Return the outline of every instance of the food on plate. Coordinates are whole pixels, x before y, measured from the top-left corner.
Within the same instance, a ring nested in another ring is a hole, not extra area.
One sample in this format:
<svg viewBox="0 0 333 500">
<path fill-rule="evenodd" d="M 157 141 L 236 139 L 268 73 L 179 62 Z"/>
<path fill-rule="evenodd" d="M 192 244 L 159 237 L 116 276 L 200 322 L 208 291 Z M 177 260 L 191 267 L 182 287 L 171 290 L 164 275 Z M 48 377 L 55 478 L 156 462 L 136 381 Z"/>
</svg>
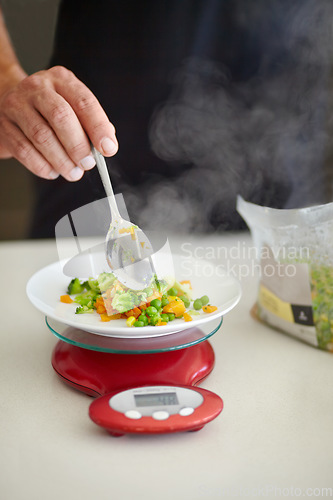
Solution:
<svg viewBox="0 0 333 500">
<path fill-rule="evenodd" d="M 68 285 L 67 294 L 60 295 L 60 301 L 65 304 L 78 303 L 74 314 L 99 314 L 101 321 L 105 322 L 117 319 L 126 319 L 126 326 L 131 327 L 158 326 L 166 325 L 172 320 L 182 318 L 185 322 L 192 321 L 192 317 L 204 313 L 211 313 L 217 310 L 217 306 L 211 306 L 207 295 L 193 300 L 191 282 L 187 280 L 173 283 L 171 287 L 167 281 L 159 279 L 155 276 L 149 286 L 139 291 L 130 289 L 125 286 L 111 273 L 103 272 L 96 278 L 90 278 L 85 281 L 81 281 L 77 278 L 73 278 Z"/>
</svg>

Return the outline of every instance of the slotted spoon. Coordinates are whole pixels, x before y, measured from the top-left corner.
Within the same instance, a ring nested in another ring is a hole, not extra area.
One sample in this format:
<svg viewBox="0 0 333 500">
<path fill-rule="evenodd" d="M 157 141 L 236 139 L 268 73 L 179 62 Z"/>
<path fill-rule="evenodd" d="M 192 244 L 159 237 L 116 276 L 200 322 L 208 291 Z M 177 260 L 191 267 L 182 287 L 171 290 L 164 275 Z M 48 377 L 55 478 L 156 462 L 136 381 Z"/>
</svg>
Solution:
<svg viewBox="0 0 333 500">
<path fill-rule="evenodd" d="M 147 287 L 151 282 L 154 274 L 152 261 L 150 257 L 153 253 L 153 248 L 148 238 L 142 230 L 131 222 L 126 220 L 120 215 L 107 167 L 105 160 L 101 153 L 92 146 L 92 151 L 108 200 L 111 213 L 111 223 L 106 237 L 105 248 L 107 261 L 112 271 L 121 283 L 127 287 L 134 290 L 141 290 Z"/>
</svg>

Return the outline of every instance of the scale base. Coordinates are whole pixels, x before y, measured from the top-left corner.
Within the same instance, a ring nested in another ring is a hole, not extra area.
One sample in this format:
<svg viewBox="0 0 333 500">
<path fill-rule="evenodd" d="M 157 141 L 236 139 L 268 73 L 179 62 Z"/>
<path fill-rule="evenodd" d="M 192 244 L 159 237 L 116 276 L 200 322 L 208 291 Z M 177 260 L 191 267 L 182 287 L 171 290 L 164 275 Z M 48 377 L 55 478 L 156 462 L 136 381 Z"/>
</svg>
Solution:
<svg viewBox="0 0 333 500">
<path fill-rule="evenodd" d="M 116 437 L 126 434 L 158 434 L 197 431 L 220 414 L 223 408 L 223 401 L 219 396 L 207 390 L 191 386 L 153 386 L 137 387 L 123 391 L 110 393 L 94 400 L 89 409 L 89 415 L 93 422 L 108 431 L 112 436 Z"/>
<path fill-rule="evenodd" d="M 155 385 L 181 385 L 194 386 L 202 382 L 212 371 L 215 359 L 213 348 L 207 340 L 199 344 L 183 349 L 173 351 L 154 353 L 127 354 L 109 353 L 89 350 L 60 341 L 55 346 L 52 357 L 52 365 L 58 376 L 67 384 L 74 388 L 91 396 L 96 397 L 107 394 L 112 391 L 123 390 L 134 386 Z"/>
</svg>

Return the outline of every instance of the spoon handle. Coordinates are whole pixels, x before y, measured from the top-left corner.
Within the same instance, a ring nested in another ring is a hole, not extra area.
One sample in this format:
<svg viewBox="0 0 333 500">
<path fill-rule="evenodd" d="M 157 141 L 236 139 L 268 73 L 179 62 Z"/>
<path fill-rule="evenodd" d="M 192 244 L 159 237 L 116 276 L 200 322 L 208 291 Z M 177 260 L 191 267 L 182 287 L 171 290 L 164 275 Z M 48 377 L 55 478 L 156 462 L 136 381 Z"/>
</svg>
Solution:
<svg viewBox="0 0 333 500">
<path fill-rule="evenodd" d="M 102 154 L 92 145 L 92 153 L 96 162 L 97 167 L 108 199 L 112 217 L 113 221 L 115 216 L 121 218 L 116 201 L 109 174 L 105 160 Z"/>
</svg>

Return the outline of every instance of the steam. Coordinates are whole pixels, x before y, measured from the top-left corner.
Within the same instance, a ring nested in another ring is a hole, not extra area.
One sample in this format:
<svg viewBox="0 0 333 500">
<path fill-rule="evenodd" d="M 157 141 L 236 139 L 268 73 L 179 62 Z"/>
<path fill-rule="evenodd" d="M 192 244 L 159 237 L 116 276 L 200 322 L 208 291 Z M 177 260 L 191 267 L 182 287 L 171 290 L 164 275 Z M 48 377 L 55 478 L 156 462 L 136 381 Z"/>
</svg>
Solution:
<svg viewBox="0 0 333 500">
<path fill-rule="evenodd" d="M 123 190 L 127 206 L 140 226 L 151 229 L 161 228 L 187 231 L 238 228 L 241 222 L 235 211 L 236 194 L 240 194 L 248 201 L 283 208 L 299 207 L 329 201 L 327 191 L 333 180 L 323 169 L 329 139 L 327 126 L 331 119 L 331 106 L 333 88 L 330 71 L 333 60 L 333 3 L 329 0 L 307 0 L 288 2 L 274 0 L 236 1 L 237 5 L 236 25 L 240 29 L 262 30 L 263 57 L 258 70 L 252 78 L 246 81 L 233 81 L 226 69 L 217 62 L 195 57 L 186 61 L 172 77 L 172 89 L 169 99 L 154 111 L 149 134 L 152 149 L 158 157 L 181 169 L 180 177 L 173 181 L 158 180 L 153 186 L 148 184 L 137 193 L 127 187 Z M 276 33 L 269 31 L 273 20 L 280 25 Z M 142 207 L 143 196 L 147 203 Z"/>
</svg>

